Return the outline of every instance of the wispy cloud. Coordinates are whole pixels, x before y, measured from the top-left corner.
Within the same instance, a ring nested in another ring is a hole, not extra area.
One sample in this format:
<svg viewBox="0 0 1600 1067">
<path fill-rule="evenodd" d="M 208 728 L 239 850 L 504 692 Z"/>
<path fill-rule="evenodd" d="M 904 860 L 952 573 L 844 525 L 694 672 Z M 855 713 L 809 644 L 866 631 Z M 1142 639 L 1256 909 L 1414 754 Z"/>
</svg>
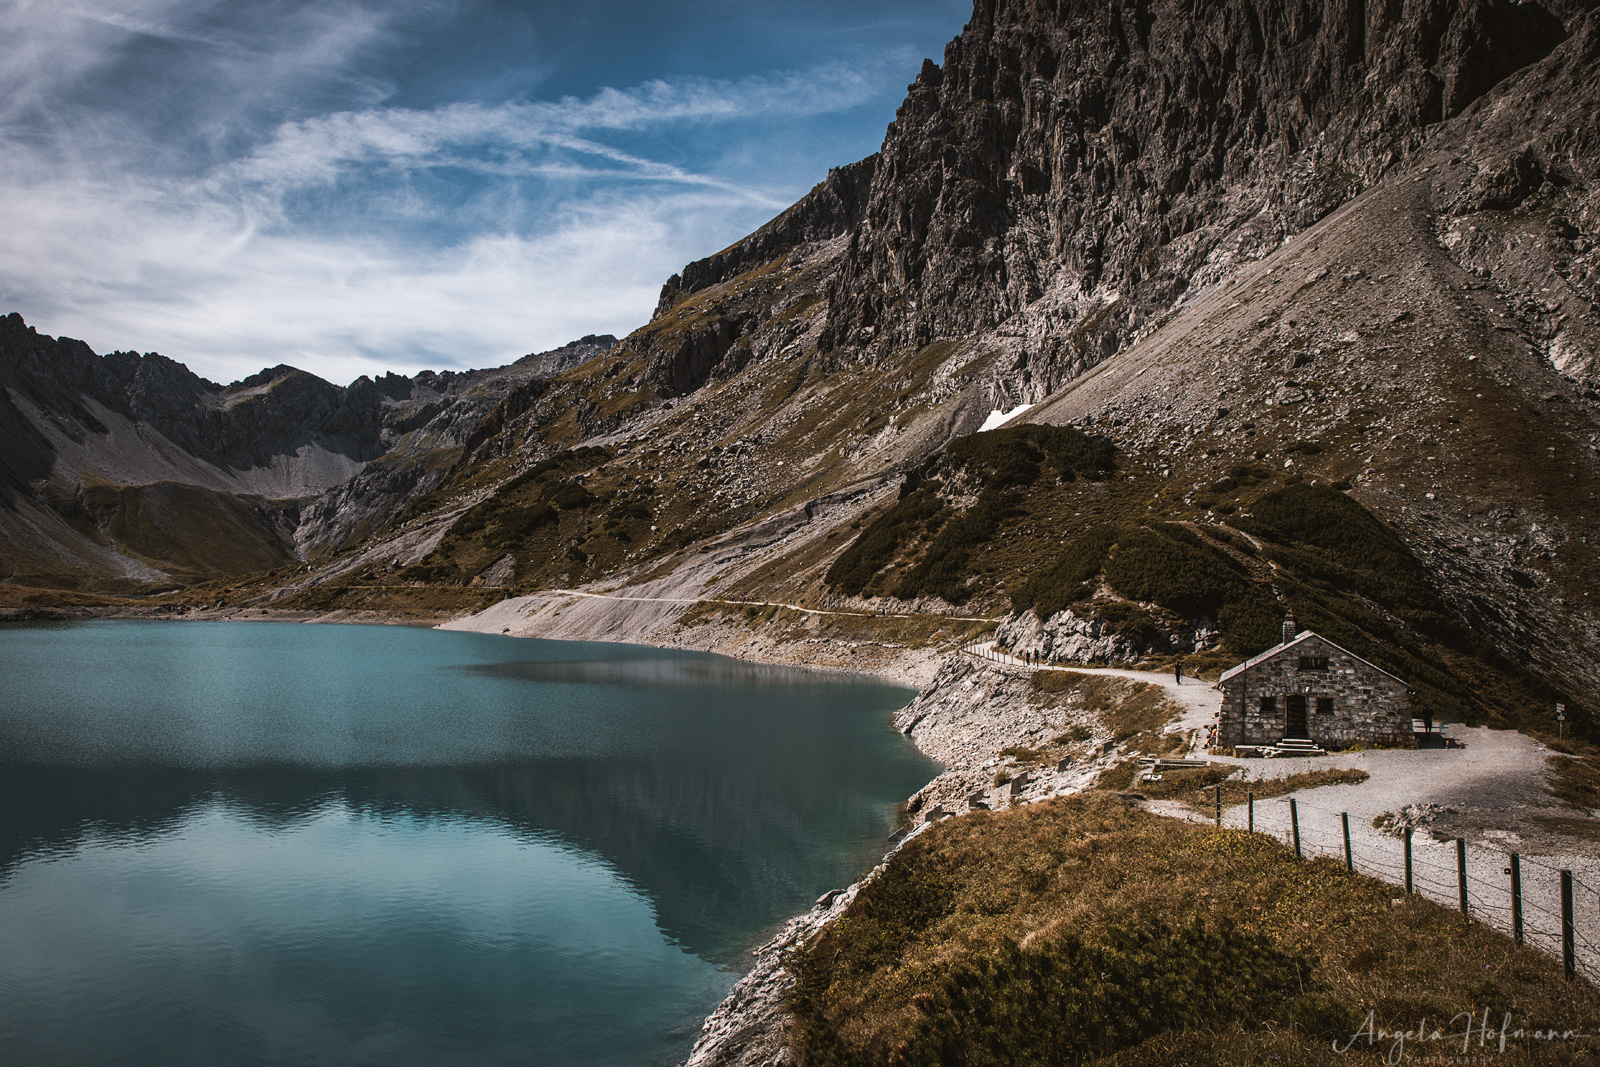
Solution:
<svg viewBox="0 0 1600 1067">
<path fill-rule="evenodd" d="M 689 257 L 719 247 L 782 209 L 815 174 L 753 174 L 745 160 L 772 152 L 786 128 L 859 107 L 903 83 L 910 57 L 887 49 L 862 62 L 733 79 L 682 77 L 554 100 L 446 103 L 436 107 L 384 107 L 386 88 L 369 56 L 394 42 L 400 23 L 438 11 L 436 0 L 375 4 L 305 0 L 111 0 L 80 8 L 37 0 L 15 0 L 0 11 L 0 103 L 0 313 L 17 309 L 42 330 L 83 337 L 97 348 L 156 347 L 211 377 L 227 381 L 277 362 L 295 363 L 339 381 L 391 369 L 491 365 L 595 331 L 625 332 L 646 320 L 662 281 Z M 682 148 L 708 131 L 727 132 L 721 154 Z M 132 59 L 149 50 L 173 49 L 183 68 Z"/>
<path fill-rule="evenodd" d="M 727 186 L 716 179 L 632 154 L 596 139 L 596 133 L 650 129 L 673 123 L 708 123 L 818 115 L 856 107 L 882 87 L 883 73 L 834 64 L 816 70 L 733 81 L 690 79 L 676 83 L 656 81 L 626 90 L 607 88 L 586 100 L 568 98 L 555 102 L 511 102 L 493 106 L 455 104 L 425 111 L 395 108 L 377 108 L 343 112 L 282 125 L 271 140 L 216 175 L 219 181 L 251 182 L 278 189 L 333 182 L 345 175 L 380 165 L 408 170 L 447 167 L 503 176 L 615 177 Z M 613 166 L 604 168 L 549 161 L 558 152 Z"/>
</svg>

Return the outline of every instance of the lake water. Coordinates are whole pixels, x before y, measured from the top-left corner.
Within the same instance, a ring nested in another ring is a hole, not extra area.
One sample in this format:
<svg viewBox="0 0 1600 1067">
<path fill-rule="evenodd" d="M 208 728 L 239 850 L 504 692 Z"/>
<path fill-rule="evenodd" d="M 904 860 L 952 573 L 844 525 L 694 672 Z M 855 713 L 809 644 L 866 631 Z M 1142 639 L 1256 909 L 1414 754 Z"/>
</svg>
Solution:
<svg viewBox="0 0 1600 1067">
<path fill-rule="evenodd" d="M 755 666 L 704 654 L 388 627 L 237 623 L 99 622 L 0 628 L 0 1064 L 674 1064 L 736 976 L 732 966 L 772 925 L 858 875 L 882 854 L 896 804 L 935 772 L 887 723 L 912 692 L 870 680 Z"/>
</svg>

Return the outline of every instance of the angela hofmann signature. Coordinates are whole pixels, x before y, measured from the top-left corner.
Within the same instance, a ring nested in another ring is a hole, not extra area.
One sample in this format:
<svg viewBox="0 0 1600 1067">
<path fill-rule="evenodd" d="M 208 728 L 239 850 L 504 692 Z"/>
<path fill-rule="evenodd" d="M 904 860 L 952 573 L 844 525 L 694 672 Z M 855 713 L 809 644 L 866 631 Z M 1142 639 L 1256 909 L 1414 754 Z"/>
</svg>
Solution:
<svg viewBox="0 0 1600 1067">
<path fill-rule="evenodd" d="M 1509 1011 L 1497 1022 L 1484 1010 L 1457 1013 L 1447 1024 L 1430 1026 L 1425 1018 L 1413 1029 L 1388 1029 L 1377 1026 L 1375 1011 L 1369 1011 L 1362 1025 L 1347 1042 L 1333 1041 L 1333 1052 L 1343 1053 L 1357 1047 L 1374 1048 L 1385 1045 L 1384 1063 L 1451 1064 L 1489 1063 L 1495 1057 L 1506 1052 L 1512 1044 L 1591 1041 L 1600 1035 L 1580 1030 L 1516 1025 Z"/>
</svg>

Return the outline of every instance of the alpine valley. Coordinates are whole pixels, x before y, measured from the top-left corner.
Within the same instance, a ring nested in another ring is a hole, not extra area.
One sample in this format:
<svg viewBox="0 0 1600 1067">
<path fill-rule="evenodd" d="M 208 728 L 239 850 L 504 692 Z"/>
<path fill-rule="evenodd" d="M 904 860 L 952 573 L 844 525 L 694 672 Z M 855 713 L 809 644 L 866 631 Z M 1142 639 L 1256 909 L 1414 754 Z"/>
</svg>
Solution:
<svg viewBox="0 0 1600 1067">
<path fill-rule="evenodd" d="M 520 635 L 685 645 L 776 661 L 897 674 L 923 687 L 923 712 L 973 675 L 955 649 L 982 636 L 1020 654 L 1117 666 L 1173 662 L 1208 677 L 1278 643 L 1284 614 L 1409 682 L 1418 716 L 1554 736 L 1559 701 L 1567 737 L 1600 736 L 1600 131 L 1600 8 L 1591 0 L 981 0 L 940 63 L 923 62 L 876 155 L 844 165 L 756 233 L 666 279 L 654 317 L 624 339 L 593 337 L 492 370 L 358 380 L 344 389 L 282 365 L 222 387 L 155 353 L 95 355 L 81 342 L 38 335 L 14 312 L 0 327 L 0 607 L 13 619 L 129 614 L 434 621 Z M 996 753 L 1051 733 L 934 732 L 910 718 L 898 724 L 961 779 L 911 805 L 961 798 L 993 777 Z M 727 1019 L 720 1057 L 775 1047 L 770 1017 L 760 1040 Z M 1024 682 L 999 678 L 984 699 L 1041 703 Z"/>
</svg>

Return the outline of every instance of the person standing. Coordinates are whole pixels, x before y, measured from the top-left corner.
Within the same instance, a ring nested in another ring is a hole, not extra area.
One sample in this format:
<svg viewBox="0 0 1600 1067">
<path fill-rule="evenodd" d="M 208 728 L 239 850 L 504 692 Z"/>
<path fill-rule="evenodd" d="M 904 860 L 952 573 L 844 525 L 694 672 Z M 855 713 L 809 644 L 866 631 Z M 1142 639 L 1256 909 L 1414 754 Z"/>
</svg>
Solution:
<svg viewBox="0 0 1600 1067">
<path fill-rule="evenodd" d="M 1182 658 L 1175 660 L 1174 665 L 1175 683 L 1182 686 Z"/>
</svg>

